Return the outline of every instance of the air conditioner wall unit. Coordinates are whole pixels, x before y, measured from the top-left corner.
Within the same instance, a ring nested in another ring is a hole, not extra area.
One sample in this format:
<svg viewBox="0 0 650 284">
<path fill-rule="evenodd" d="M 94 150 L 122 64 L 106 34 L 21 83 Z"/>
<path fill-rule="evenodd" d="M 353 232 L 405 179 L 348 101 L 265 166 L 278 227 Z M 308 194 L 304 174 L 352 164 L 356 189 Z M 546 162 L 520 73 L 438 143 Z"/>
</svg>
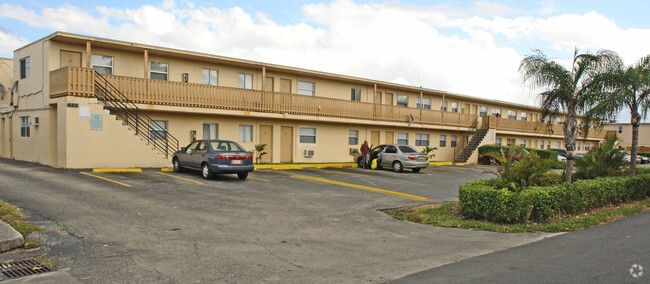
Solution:
<svg viewBox="0 0 650 284">
<path fill-rule="evenodd" d="M 312 149 L 310 150 L 304 150 L 304 156 L 307 157 L 313 157 L 314 155 L 314 150 Z"/>
<path fill-rule="evenodd" d="M 30 125 L 33 126 L 38 126 L 40 121 L 39 117 L 30 117 Z"/>
</svg>

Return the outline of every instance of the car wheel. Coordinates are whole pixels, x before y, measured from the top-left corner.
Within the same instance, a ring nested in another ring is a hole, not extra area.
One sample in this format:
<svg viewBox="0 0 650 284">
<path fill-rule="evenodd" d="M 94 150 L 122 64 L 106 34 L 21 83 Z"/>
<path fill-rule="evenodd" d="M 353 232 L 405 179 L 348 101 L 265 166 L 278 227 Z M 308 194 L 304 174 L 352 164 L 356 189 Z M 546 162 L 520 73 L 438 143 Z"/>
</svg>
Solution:
<svg viewBox="0 0 650 284">
<path fill-rule="evenodd" d="M 179 158 L 174 158 L 173 161 L 173 171 L 177 173 L 180 173 L 182 170 L 180 163 L 178 159 Z"/>
<path fill-rule="evenodd" d="M 415 173 L 416 173 L 420 172 L 421 168 L 414 168 L 411 170 Z"/>
<path fill-rule="evenodd" d="M 362 168 L 364 167 L 363 163 L 363 159 L 364 158 L 360 157 L 357 160 L 357 164 L 358 168 Z"/>
<path fill-rule="evenodd" d="M 202 166 L 202 174 L 203 178 L 209 180 L 213 178 L 213 174 L 209 167 L 207 163 L 203 163 Z"/>
<path fill-rule="evenodd" d="M 490 157 L 486 156 L 484 157 L 483 157 L 481 162 L 482 162 L 483 165 L 490 165 L 491 163 Z"/>
<path fill-rule="evenodd" d="M 395 172 L 401 172 L 403 171 L 403 167 L 401 162 L 397 161 L 393 163 L 392 167 Z"/>
<path fill-rule="evenodd" d="M 237 175 L 240 180 L 245 180 L 248 176 L 248 172 L 243 172 L 245 173 L 238 173 Z"/>
</svg>

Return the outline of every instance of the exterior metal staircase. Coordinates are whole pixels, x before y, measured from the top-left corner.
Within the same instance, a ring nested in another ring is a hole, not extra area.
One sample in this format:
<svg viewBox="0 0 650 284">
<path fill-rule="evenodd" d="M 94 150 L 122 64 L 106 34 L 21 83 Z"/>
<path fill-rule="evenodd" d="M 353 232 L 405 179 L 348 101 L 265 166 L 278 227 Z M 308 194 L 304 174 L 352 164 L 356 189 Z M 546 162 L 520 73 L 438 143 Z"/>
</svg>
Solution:
<svg viewBox="0 0 650 284">
<path fill-rule="evenodd" d="M 458 144 L 454 153 L 454 159 L 453 163 L 462 163 L 466 162 L 473 153 L 478 147 L 484 138 L 487 134 L 488 130 L 487 128 L 476 129 L 478 123 L 478 119 L 470 128 L 460 140 L 461 144 L 458 148 Z"/>
<path fill-rule="evenodd" d="M 122 120 L 124 125 L 135 131 L 135 135 L 137 135 L 155 150 L 158 150 L 167 160 L 176 151 L 179 149 L 179 141 L 165 129 L 157 125 L 152 119 L 125 96 L 104 77 L 95 71 L 95 78 L 94 82 L 95 94 L 98 100 L 104 103 L 105 108 L 109 109 L 118 119 Z M 149 131 L 153 125 L 157 131 Z"/>
</svg>

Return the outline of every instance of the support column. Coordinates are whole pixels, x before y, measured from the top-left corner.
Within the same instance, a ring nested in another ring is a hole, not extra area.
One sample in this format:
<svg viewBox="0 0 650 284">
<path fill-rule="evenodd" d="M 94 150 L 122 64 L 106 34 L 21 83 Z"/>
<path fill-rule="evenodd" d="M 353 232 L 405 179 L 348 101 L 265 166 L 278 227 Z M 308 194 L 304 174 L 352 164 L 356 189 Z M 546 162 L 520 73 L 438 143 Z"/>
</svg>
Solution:
<svg viewBox="0 0 650 284">
<path fill-rule="evenodd" d="M 144 52 L 144 79 L 148 79 L 149 67 L 148 52 L 149 51 L 145 49 Z"/>
<path fill-rule="evenodd" d="M 92 68 L 92 56 L 91 47 L 91 43 L 90 41 L 86 41 L 86 53 L 87 57 L 86 62 L 86 68 Z"/>
</svg>

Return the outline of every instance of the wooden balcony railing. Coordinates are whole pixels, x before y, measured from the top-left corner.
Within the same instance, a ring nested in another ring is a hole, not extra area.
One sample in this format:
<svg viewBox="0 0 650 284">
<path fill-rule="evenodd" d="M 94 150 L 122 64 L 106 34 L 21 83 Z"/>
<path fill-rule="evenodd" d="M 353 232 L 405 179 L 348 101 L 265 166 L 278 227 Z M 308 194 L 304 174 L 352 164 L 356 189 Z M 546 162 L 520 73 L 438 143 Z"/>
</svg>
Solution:
<svg viewBox="0 0 650 284">
<path fill-rule="evenodd" d="M 540 123 L 532 121 L 526 121 L 502 118 L 498 118 L 494 116 L 489 116 L 489 125 L 498 130 L 514 131 L 519 132 L 525 132 L 530 133 L 564 135 L 562 126 L 555 124 L 549 125 L 545 123 Z M 588 135 L 591 138 L 605 138 L 608 132 L 604 130 L 590 129 Z M 579 138 L 583 136 L 580 133 Z"/>
</svg>

